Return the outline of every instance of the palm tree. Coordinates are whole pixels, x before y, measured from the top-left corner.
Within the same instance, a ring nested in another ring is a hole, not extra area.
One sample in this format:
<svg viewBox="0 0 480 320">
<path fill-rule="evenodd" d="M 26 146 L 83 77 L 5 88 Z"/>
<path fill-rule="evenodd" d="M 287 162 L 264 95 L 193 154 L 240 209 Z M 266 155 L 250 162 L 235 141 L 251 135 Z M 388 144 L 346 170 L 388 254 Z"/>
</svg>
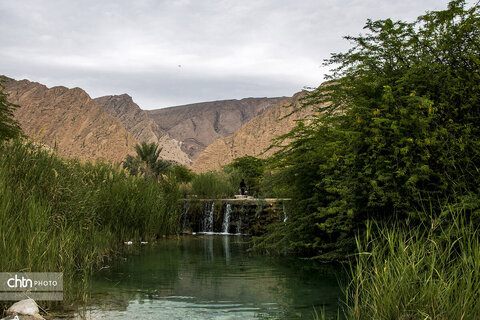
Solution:
<svg viewBox="0 0 480 320">
<path fill-rule="evenodd" d="M 153 169 L 154 169 L 158 160 L 160 153 L 162 150 L 157 143 L 154 142 L 150 143 L 142 142 L 141 144 L 137 144 L 135 147 L 136 153 L 140 160 L 146 162 L 149 167 Z"/>
<path fill-rule="evenodd" d="M 171 164 L 170 162 L 159 158 L 160 153 L 162 149 L 157 143 L 153 142 L 151 143 L 143 142 L 135 146 L 135 150 L 138 156 L 134 157 L 129 154 L 126 159 L 123 163 L 125 168 L 131 172 L 129 173 L 136 175 L 142 173 L 146 176 L 153 176 L 158 177 L 161 173 L 165 173 L 169 168 Z"/>
</svg>

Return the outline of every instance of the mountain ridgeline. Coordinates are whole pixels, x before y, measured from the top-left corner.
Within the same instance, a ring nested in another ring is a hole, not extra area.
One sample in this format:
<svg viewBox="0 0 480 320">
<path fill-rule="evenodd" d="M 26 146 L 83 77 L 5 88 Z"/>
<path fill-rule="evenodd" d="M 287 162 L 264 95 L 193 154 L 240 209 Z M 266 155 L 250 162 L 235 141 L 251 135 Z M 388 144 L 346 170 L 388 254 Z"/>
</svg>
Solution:
<svg viewBox="0 0 480 320">
<path fill-rule="evenodd" d="M 200 155 L 192 165 L 192 170 L 197 173 L 220 169 L 223 166 L 231 163 L 234 159 L 246 156 L 252 156 L 262 158 L 266 158 L 279 149 L 275 147 L 270 148 L 274 139 L 289 132 L 296 124 L 296 120 L 302 120 L 308 118 L 314 111 L 312 106 L 305 108 L 301 108 L 301 98 L 305 96 L 305 92 L 296 93 L 292 98 L 285 99 L 240 127 L 234 134 L 227 137 L 218 139 L 208 146 Z"/>
<path fill-rule="evenodd" d="M 24 133 L 36 141 L 56 149 L 62 156 L 87 160 L 94 160 L 101 159 L 113 162 L 120 162 L 129 154 L 133 154 L 133 148 L 137 141 L 125 128 L 117 118 L 110 115 L 101 107 L 91 99 L 85 91 L 79 88 L 68 89 L 60 86 L 48 88 L 44 85 L 26 80 L 17 81 L 6 77 L 2 77 L 5 92 L 8 96 L 9 102 L 19 105 L 14 114 Z"/>
<path fill-rule="evenodd" d="M 187 166 L 191 166 L 197 172 L 219 169 L 223 165 L 230 163 L 234 158 L 248 155 L 264 157 L 274 152 L 261 153 L 271 144 L 273 138 L 289 131 L 295 124 L 295 120 L 308 116 L 310 109 L 290 114 L 295 109 L 299 108 L 300 93 L 291 98 L 248 98 L 237 100 L 213 101 L 154 110 L 142 110 L 128 94 L 106 96 L 93 99 L 81 88 L 50 87 L 26 80 L 17 81 L 6 77 L 2 78 L 9 101 L 20 106 L 15 111 L 15 117 L 19 122 L 24 133 L 35 140 L 57 150 L 63 156 L 88 160 L 100 159 L 116 163 L 123 161 L 128 154 L 134 154 L 134 145 L 140 142 L 158 143 L 162 149 L 160 157 Z"/>
<path fill-rule="evenodd" d="M 162 147 L 161 158 L 174 161 L 180 164 L 187 166 L 191 164 L 191 160 L 187 154 L 181 149 L 181 142 L 174 139 L 169 136 L 168 132 L 162 129 L 149 117 L 147 113 L 138 106 L 128 94 L 112 96 L 106 96 L 94 99 L 95 102 L 104 109 L 107 113 L 121 121 L 127 131 L 131 133 L 136 140 L 140 142 L 157 143 Z"/>
<path fill-rule="evenodd" d="M 263 113 L 270 108 L 286 98 L 247 98 L 240 100 L 230 100 L 207 102 L 147 111 L 146 112 L 155 122 L 160 128 L 168 132 L 171 137 L 182 142 L 182 150 L 187 153 L 192 161 L 196 160 L 206 147 L 216 140 L 232 135 L 243 125 L 255 117 Z"/>
</svg>

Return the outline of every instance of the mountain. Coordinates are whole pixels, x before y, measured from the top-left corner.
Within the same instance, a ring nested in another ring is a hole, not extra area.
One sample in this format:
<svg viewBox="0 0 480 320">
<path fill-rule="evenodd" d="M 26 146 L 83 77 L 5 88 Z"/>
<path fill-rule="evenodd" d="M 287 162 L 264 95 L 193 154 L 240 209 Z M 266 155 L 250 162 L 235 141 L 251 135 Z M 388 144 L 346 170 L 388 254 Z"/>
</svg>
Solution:
<svg viewBox="0 0 480 320">
<path fill-rule="evenodd" d="M 119 120 L 109 114 L 102 108 L 95 103 L 85 91 L 79 88 L 69 89 L 65 87 L 56 87 L 48 88 L 44 85 L 26 80 L 17 81 L 6 77 L 1 77 L 5 87 L 4 92 L 8 94 L 8 101 L 21 106 L 13 112 L 15 117 L 19 122 L 24 133 L 35 140 L 40 141 L 51 147 L 55 147 L 61 155 L 72 158 L 74 157 L 86 160 L 102 159 L 113 162 L 119 162 L 125 159 L 125 155 L 134 153 L 132 148 L 137 142 L 131 134 L 127 131 Z"/>
<path fill-rule="evenodd" d="M 134 154 L 133 148 L 137 142 L 157 142 L 162 148 L 161 157 L 189 166 L 205 148 L 218 139 L 232 135 L 244 124 L 254 118 L 266 113 L 269 109 L 288 98 L 251 98 L 200 103 L 155 110 L 142 110 L 128 95 L 108 96 L 93 99 L 83 90 L 79 88 L 70 89 L 62 86 L 49 88 L 42 84 L 25 80 L 18 81 L 2 76 L 9 101 L 20 106 L 14 113 L 26 135 L 49 146 L 54 147 L 64 156 L 90 160 L 103 159 L 112 162 L 121 162 L 129 154 Z"/>
<path fill-rule="evenodd" d="M 282 98 L 248 98 L 240 100 L 229 100 L 199 103 L 154 110 L 146 110 L 147 115 L 156 122 L 159 128 L 168 132 L 169 136 L 178 141 L 182 142 L 181 148 L 188 155 L 190 159 L 195 160 L 202 151 L 215 140 L 231 135 L 244 124 L 267 110 L 274 105 L 285 99 L 283 96 Z"/>
<path fill-rule="evenodd" d="M 296 124 L 297 120 L 305 119 L 314 113 L 313 107 L 301 108 L 301 98 L 305 96 L 306 92 L 299 92 L 292 97 L 284 100 L 269 109 L 262 114 L 254 118 L 239 128 L 233 135 L 223 138 L 217 140 L 208 146 L 199 156 L 193 164 L 191 168 L 194 172 L 203 172 L 220 169 L 223 166 L 230 163 L 236 158 L 242 157 L 247 155 L 265 158 L 273 154 L 276 149 L 274 148 L 264 152 L 272 143 L 273 139 L 281 135 L 288 133 Z"/>
<path fill-rule="evenodd" d="M 124 94 L 122 95 L 106 96 L 94 99 L 97 104 L 105 109 L 105 111 L 115 118 L 119 119 L 125 128 L 137 141 L 142 142 L 144 141 L 149 143 L 153 142 L 157 143 L 162 147 L 161 158 L 175 161 L 183 165 L 190 165 L 191 161 L 187 154 L 181 150 L 181 142 L 171 138 L 168 133 L 157 125 L 154 120 L 149 117 L 146 112 L 137 105 L 129 95 Z"/>
</svg>

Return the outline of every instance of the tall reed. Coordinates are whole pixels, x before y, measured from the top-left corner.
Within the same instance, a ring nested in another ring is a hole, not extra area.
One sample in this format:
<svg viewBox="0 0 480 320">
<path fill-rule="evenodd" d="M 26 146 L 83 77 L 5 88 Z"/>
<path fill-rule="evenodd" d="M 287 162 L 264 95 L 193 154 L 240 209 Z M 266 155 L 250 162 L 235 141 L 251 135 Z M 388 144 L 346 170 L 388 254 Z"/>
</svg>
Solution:
<svg viewBox="0 0 480 320">
<path fill-rule="evenodd" d="M 358 253 L 355 261 L 351 266 L 352 281 L 348 287 L 345 315 L 348 319 L 478 319 L 480 312 L 480 245 L 478 228 L 467 218 L 468 214 L 461 210 L 456 211 L 449 209 L 439 218 L 432 219 L 431 224 L 409 228 L 409 226 L 379 226 L 369 222 L 365 236 L 356 238 Z"/>
<path fill-rule="evenodd" d="M 84 163 L 74 160 L 66 160 L 49 151 L 36 146 L 30 142 L 10 141 L 0 145 L 0 257 L 0 271 L 64 272 L 65 299 L 67 303 L 83 295 L 81 288 L 86 276 L 126 240 L 135 241 L 153 239 L 159 236 L 178 232 L 179 222 L 178 202 L 179 194 L 177 184 L 174 180 L 166 178 L 159 182 L 129 175 L 123 170 L 104 163 Z"/>
<path fill-rule="evenodd" d="M 238 192 L 240 183 L 242 177 L 238 171 L 232 170 L 228 173 L 223 171 L 202 173 L 195 176 L 192 180 L 190 193 L 201 198 L 208 198 L 212 199 L 219 198 L 230 198 L 239 193 Z"/>
</svg>

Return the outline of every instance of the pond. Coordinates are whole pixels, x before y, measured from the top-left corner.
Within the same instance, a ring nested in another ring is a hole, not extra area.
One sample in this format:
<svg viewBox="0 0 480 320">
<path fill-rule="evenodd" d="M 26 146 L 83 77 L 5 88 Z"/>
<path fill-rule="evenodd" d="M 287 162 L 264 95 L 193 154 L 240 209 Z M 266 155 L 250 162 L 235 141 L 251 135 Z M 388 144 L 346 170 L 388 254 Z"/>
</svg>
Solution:
<svg viewBox="0 0 480 320">
<path fill-rule="evenodd" d="M 328 314 L 336 315 L 342 293 L 338 284 L 338 277 L 342 277 L 341 268 L 326 265 L 320 266 L 308 261 L 286 257 L 272 258 L 248 252 L 248 238 L 239 236 L 199 235 L 197 236 L 184 236 L 177 239 L 164 239 L 152 245 L 130 246 L 126 257 L 109 268 L 101 271 L 94 276 L 91 283 L 91 296 L 86 315 L 88 319 L 312 319 L 315 310 L 320 311 L 323 307 Z"/>
</svg>

